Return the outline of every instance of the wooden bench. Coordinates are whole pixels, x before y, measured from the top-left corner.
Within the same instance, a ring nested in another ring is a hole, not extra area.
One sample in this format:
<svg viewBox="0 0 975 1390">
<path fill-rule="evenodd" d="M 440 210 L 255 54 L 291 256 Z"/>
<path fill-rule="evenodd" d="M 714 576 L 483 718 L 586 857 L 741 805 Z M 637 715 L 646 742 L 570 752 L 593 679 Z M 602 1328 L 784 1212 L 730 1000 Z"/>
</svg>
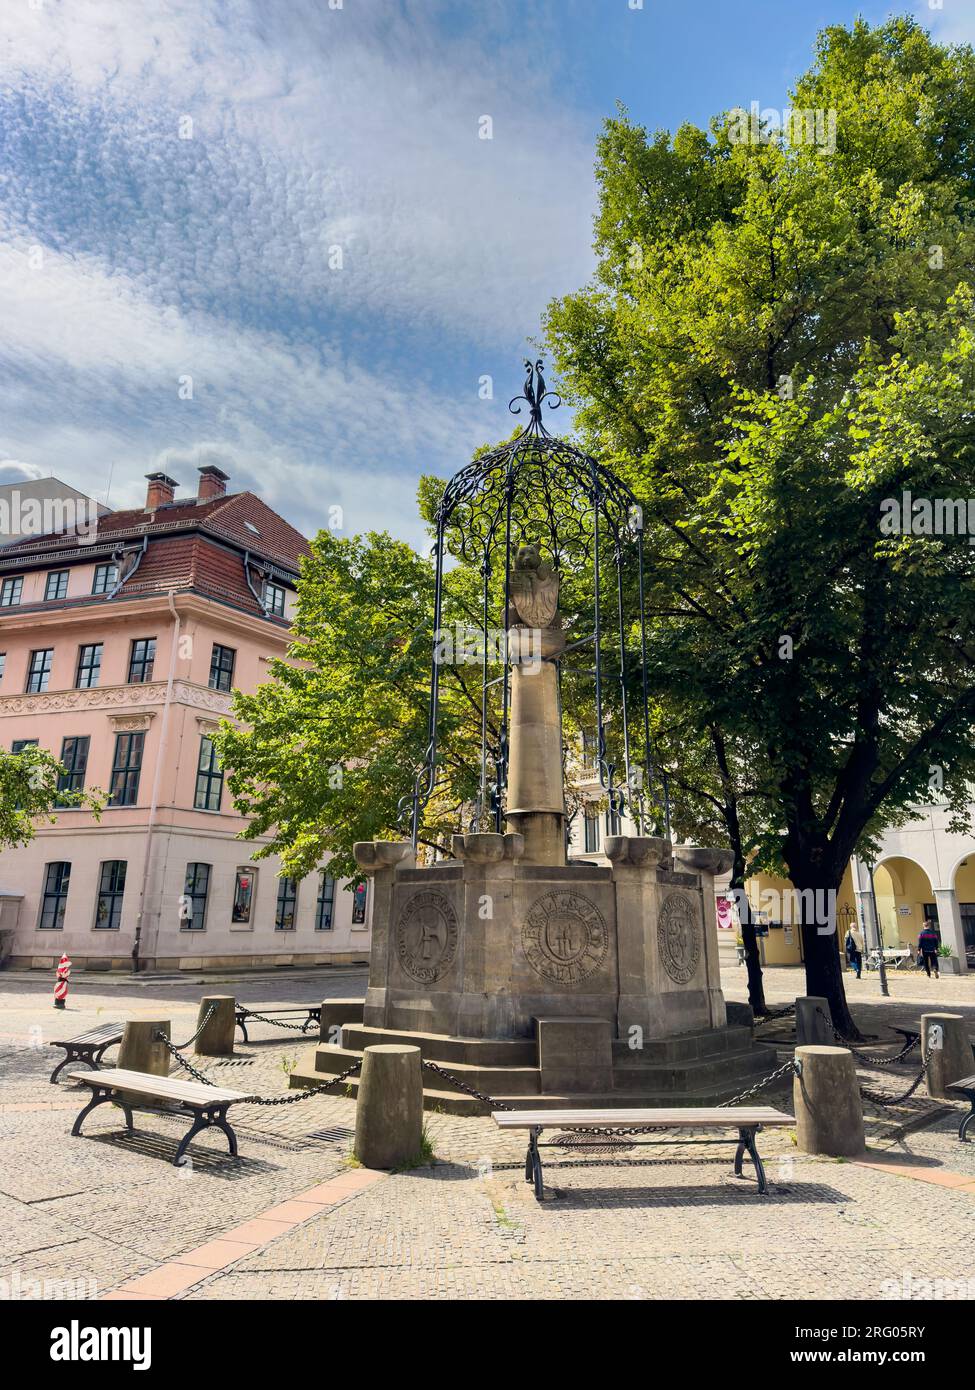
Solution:
<svg viewBox="0 0 975 1390">
<path fill-rule="evenodd" d="M 946 1088 L 949 1091 L 956 1091 L 964 1095 L 969 1102 L 971 1108 L 968 1114 L 963 1117 L 959 1131 L 959 1139 L 963 1142 L 967 1142 L 967 1130 L 975 1119 L 975 1074 L 948 1084 Z"/>
<path fill-rule="evenodd" d="M 236 1026 L 240 1028 L 242 1033 L 244 1042 L 249 1042 L 246 1025 L 247 1019 L 255 1016 L 259 1018 L 283 1015 L 305 1015 L 305 1021 L 301 1029 L 303 1034 L 310 1025 L 320 1026 L 321 1012 L 321 1004 L 310 1006 L 295 1006 L 267 1009 L 252 1010 L 242 1006 L 237 1006 L 235 1013 Z"/>
<path fill-rule="evenodd" d="M 51 1083 L 56 1083 L 61 1070 L 71 1062 L 82 1062 L 96 1070 L 103 1054 L 111 1046 L 121 1042 L 125 1026 L 118 1021 L 101 1025 L 72 1039 L 52 1041 L 49 1045 L 66 1049 L 66 1055 L 56 1066 L 49 1079 Z"/>
<path fill-rule="evenodd" d="M 627 1130 L 635 1127 L 661 1129 L 737 1129 L 739 1137 L 734 1163 L 735 1175 L 741 1177 L 743 1156 L 747 1150 L 755 1169 L 760 1194 L 767 1191 L 767 1179 L 756 1145 L 756 1133 L 764 1128 L 795 1126 L 793 1118 L 771 1107 L 753 1106 L 707 1108 L 591 1109 L 492 1112 L 495 1121 L 502 1130 L 525 1129 L 529 1131 L 529 1144 L 526 1157 L 525 1180 L 534 1183 L 535 1197 L 541 1201 L 543 1194 L 543 1177 L 538 1140 L 544 1129 L 575 1130 L 600 1129 Z M 724 1140 L 685 1140 L 676 1142 L 720 1143 Z"/>
<path fill-rule="evenodd" d="M 80 1112 L 71 1130 L 72 1137 L 79 1137 L 83 1120 L 97 1106 L 110 1102 L 117 1102 L 124 1114 L 128 1130 L 133 1132 L 132 1108 L 152 1110 L 156 1108 L 148 1102 L 175 1102 L 193 1116 L 193 1124 L 177 1148 L 174 1164 L 180 1167 L 186 1147 L 197 1134 L 210 1127 L 217 1127 L 228 1137 L 230 1156 L 237 1157 L 237 1142 L 235 1134 L 225 1116 L 230 1104 L 251 1099 L 247 1094 L 193 1082 L 122 1069 L 107 1069 L 93 1073 L 69 1073 L 75 1079 L 92 1088 L 93 1098 Z M 132 1097 L 145 1098 L 145 1104 Z"/>
</svg>

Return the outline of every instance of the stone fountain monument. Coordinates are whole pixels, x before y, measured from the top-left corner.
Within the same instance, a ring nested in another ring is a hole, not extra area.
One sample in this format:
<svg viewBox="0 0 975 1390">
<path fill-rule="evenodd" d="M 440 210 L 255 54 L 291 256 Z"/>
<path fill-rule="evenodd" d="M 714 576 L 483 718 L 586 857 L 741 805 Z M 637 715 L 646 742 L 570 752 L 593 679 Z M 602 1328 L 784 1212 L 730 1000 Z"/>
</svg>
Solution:
<svg viewBox="0 0 975 1390">
<path fill-rule="evenodd" d="M 414 840 L 357 843 L 356 862 L 373 881 L 372 956 L 365 1000 L 325 1002 L 313 1069 L 303 1064 L 292 1081 L 307 1086 L 343 1070 L 369 1043 L 408 1042 L 472 1089 L 514 1105 L 711 1103 L 729 1097 L 769 1071 L 770 1058 L 753 1044 L 749 1026 L 729 1026 L 719 973 L 714 877 L 731 863 L 724 851 L 672 845 L 667 835 L 619 834 L 605 839 L 606 865 L 568 860 L 559 666 L 568 648 L 560 600 L 560 572 L 533 540 L 507 547 L 504 607 L 506 764 L 498 775 L 494 829 L 454 835 L 451 858 L 417 867 Z M 427 1104 L 459 1112 L 485 1108 L 448 1080 L 425 1072 Z M 558 462 L 571 447 L 539 430 L 540 403 L 546 393 L 538 367 L 530 368 L 526 391 L 534 424 L 518 438 L 558 444 Z M 601 736 L 599 769 L 608 775 L 609 804 L 626 810 Z M 430 763 L 434 767 L 438 673 L 434 667 Z M 412 798 L 414 837 L 422 795 Z M 598 621 L 595 636 L 597 671 L 601 659 Z M 640 623 L 643 619 L 641 552 Z"/>
</svg>

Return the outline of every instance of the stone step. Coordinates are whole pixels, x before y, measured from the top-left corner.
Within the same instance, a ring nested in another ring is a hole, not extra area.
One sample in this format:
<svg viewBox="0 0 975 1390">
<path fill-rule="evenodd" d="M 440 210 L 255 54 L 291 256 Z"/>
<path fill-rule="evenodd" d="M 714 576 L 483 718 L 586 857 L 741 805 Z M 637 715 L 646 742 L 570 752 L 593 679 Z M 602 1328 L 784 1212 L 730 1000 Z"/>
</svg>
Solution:
<svg viewBox="0 0 975 1390">
<path fill-rule="evenodd" d="M 697 1091 L 712 1082 L 741 1082 L 741 1087 L 764 1075 L 774 1068 L 765 1053 L 756 1050 L 674 1064 L 658 1063 L 647 1064 L 638 1062 L 617 1063 L 613 1071 L 614 1088 L 621 1091 L 650 1089 L 668 1093 Z"/>
<path fill-rule="evenodd" d="M 744 1051 L 752 1046 L 752 1032 L 747 1026 L 729 1026 L 722 1029 L 698 1030 L 661 1039 L 644 1039 L 641 1049 L 631 1048 L 628 1038 L 613 1040 L 614 1066 L 637 1053 L 644 1062 L 679 1063 Z"/>
<path fill-rule="evenodd" d="M 537 1067 L 518 1067 L 490 1068 L 457 1062 L 442 1065 L 460 1080 L 479 1091 L 492 1095 L 499 1086 L 519 1095 L 538 1095 L 540 1088 L 540 1075 Z M 322 1044 L 315 1051 L 314 1068 L 321 1075 L 341 1073 L 363 1055 L 361 1051 Z M 426 1073 L 423 1080 L 438 1089 L 455 1091 L 450 1082 L 431 1073 Z"/>
<path fill-rule="evenodd" d="M 418 1046 L 424 1059 L 447 1065 L 452 1062 L 488 1067 L 507 1066 L 535 1066 L 537 1062 L 537 1046 L 534 1039 L 467 1039 L 410 1030 L 396 1030 L 372 1027 L 361 1024 L 345 1024 L 342 1030 L 343 1045 L 350 1050 L 361 1051 L 365 1046 L 395 1043 Z"/>
</svg>

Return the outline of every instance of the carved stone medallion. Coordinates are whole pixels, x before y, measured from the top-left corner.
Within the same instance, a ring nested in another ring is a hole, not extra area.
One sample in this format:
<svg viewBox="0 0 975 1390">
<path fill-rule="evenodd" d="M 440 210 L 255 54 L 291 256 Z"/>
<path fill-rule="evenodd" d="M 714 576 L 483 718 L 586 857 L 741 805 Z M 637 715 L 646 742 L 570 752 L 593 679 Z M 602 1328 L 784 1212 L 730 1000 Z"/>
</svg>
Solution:
<svg viewBox="0 0 975 1390">
<path fill-rule="evenodd" d="M 534 971 L 543 978 L 559 984 L 576 983 L 586 979 L 602 966 L 608 950 L 609 934 L 604 918 L 595 905 L 575 891 L 557 890 L 543 895 L 533 903 L 522 931 L 523 947 L 529 963 Z"/>
<path fill-rule="evenodd" d="M 697 970 L 702 948 L 702 932 L 696 903 L 684 893 L 676 891 L 668 894 L 662 903 L 658 920 L 657 935 L 660 958 L 669 977 L 677 984 L 686 984 L 691 980 Z"/>
<path fill-rule="evenodd" d="M 444 975 L 454 960 L 458 941 L 458 926 L 455 908 L 446 896 L 431 890 L 425 890 L 414 894 L 402 908 L 395 930 L 396 951 L 402 967 L 411 978 L 422 984 L 434 983 Z"/>
</svg>

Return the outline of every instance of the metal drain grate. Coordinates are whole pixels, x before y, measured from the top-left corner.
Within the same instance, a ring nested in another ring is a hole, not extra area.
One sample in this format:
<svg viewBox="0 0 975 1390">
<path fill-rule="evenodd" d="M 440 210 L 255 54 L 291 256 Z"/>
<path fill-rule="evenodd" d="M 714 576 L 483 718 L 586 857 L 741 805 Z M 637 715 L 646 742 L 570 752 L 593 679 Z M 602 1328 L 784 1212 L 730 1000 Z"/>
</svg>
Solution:
<svg viewBox="0 0 975 1390">
<path fill-rule="evenodd" d="M 331 1128 L 310 1132 L 303 1137 L 306 1139 L 321 1142 L 340 1142 L 354 1137 L 354 1129 L 342 1126 L 336 1126 Z"/>
<path fill-rule="evenodd" d="M 594 1153 L 631 1149 L 634 1141 L 621 1136 L 591 1135 L 569 1132 L 565 1132 L 554 1137 L 550 1144 L 567 1149 L 576 1149 Z"/>
<path fill-rule="evenodd" d="M 255 1058 L 229 1058 L 220 1060 L 214 1063 L 215 1067 L 224 1068 L 253 1066 Z"/>
</svg>

